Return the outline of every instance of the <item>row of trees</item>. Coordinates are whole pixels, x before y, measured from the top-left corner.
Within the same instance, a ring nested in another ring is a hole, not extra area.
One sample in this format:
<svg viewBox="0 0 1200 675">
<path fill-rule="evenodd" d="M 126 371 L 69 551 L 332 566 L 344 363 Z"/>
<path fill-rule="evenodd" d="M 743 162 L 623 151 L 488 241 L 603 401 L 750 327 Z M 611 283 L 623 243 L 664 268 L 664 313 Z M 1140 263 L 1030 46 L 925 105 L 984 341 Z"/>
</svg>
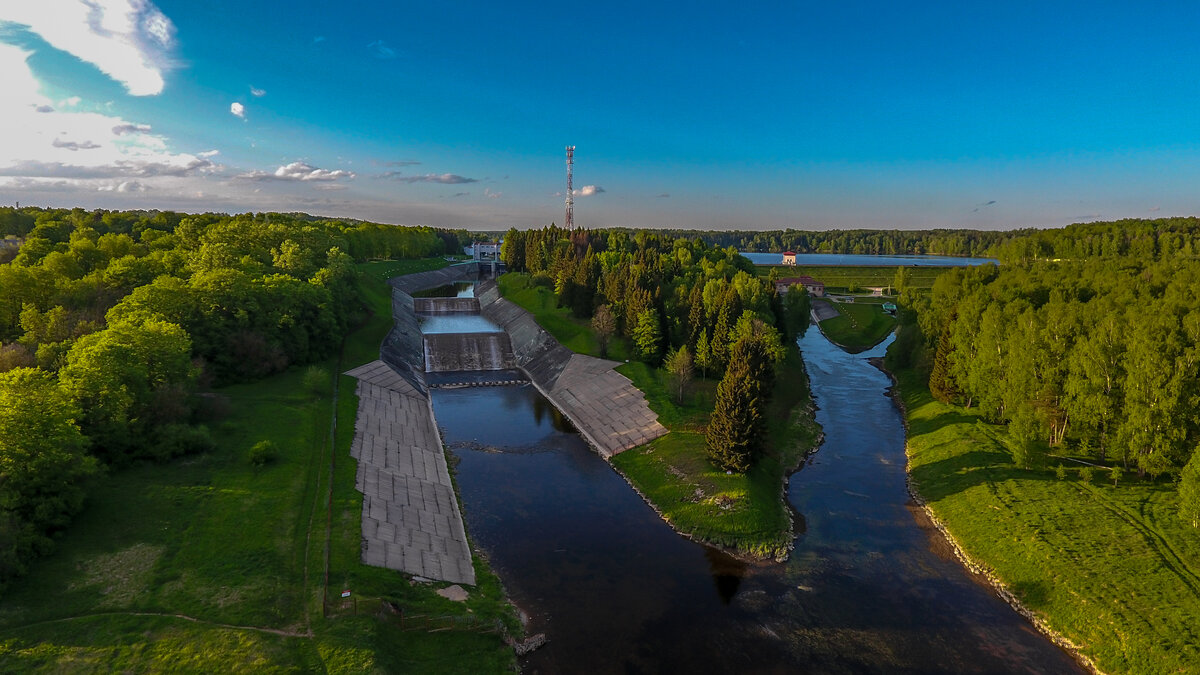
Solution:
<svg viewBox="0 0 1200 675">
<path fill-rule="evenodd" d="M 191 215 L 166 212 L 122 212 L 0 208 L 0 234 L 22 242 L 0 269 L 0 588 L 50 546 L 52 532 L 64 526 L 83 503 L 83 480 L 103 465 L 162 459 L 212 447 L 205 426 L 207 398 L 194 395 L 198 385 L 251 379 L 328 357 L 335 350 L 347 327 L 357 320 L 354 261 L 371 257 L 426 256 L 442 252 L 447 239 L 434 230 L 319 219 L 297 214 Z"/>
<path fill-rule="evenodd" d="M 983 256 L 994 245 L 1020 233 L 944 229 L 934 230 L 847 230 L 803 231 L 790 229 L 770 231 L 707 231 L 703 232 L 668 230 L 664 231 L 665 236 L 682 237 L 698 237 L 710 245 L 722 247 L 733 247 L 744 251 L 781 252 L 787 250 L 799 253 L 834 253 L 845 254 Z"/>
<path fill-rule="evenodd" d="M 784 355 L 783 345 L 807 327 L 809 316 L 808 296 L 802 287 L 794 287 L 781 298 L 771 282 L 758 276 L 753 265 L 733 248 L 711 248 L 703 239 L 675 237 L 649 232 L 566 230 L 552 226 L 537 231 L 510 230 L 505 236 L 501 256 L 511 271 L 526 272 L 554 290 L 561 306 L 568 307 L 580 318 L 592 317 L 592 325 L 603 344 L 609 334 L 620 333 L 629 339 L 639 359 L 656 366 L 666 354 L 669 368 L 678 377 L 694 368 L 704 375 L 723 375 L 710 432 L 710 454 L 718 467 L 745 472 L 761 446 L 764 415 L 776 364 Z"/>
<path fill-rule="evenodd" d="M 1200 222 L 1196 218 L 1092 224 L 1030 235 L 1028 242 L 1012 242 L 1010 250 L 1037 250 L 1044 256 L 1058 257 L 1071 250 L 1082 257 L 1029 258 L 1004 265 L 956 269 L 937 278 L 930 295 L 904 298 L 916 312 L 915 326 L 922 338 L 912 345 L 929 366 L 931 392 L 940 399 L 979 409 L 991 420 L 1008 424 L 1018 462 L 1027 463 L 1038 447 L 1065 447 L 1149 477 L 1179 471 L 1195 460 L 1200 439 L 1200 263 L 1166 242 L 1188 241 L 1200 234 Z M 1093 257 L 1088 248 L 1096 242 L 1123 242 L 1103 257 Z"/>
</svg>

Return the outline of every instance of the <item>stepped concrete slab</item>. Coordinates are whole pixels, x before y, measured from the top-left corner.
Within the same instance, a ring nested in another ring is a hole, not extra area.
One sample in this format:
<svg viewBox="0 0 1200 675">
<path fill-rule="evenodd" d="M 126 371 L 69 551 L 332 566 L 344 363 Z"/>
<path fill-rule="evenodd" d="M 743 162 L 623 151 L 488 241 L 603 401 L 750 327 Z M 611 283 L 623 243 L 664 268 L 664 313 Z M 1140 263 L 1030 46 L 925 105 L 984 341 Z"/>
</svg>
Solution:
<svg viewBox="0 0 1200 675">
<path fill-rule="evenodd" d="M 478 300 L 473 298 L 413 298 L 414 310 L 419 313 L 430 314 L 480 314 L 480 308 Z"/>
<path fill-rule="evenodd" d="M 363 493 L 362 531 L 362 562 L 443 581 L 475 585 L 475 576 L 464 527 L 428 396 L 383 361 L 376 361 L 346 372 L 359 380 L 357 390 L 360 399 L 351 454 L 358 462 L 356 488 Z"/>
<path fill-rule="evenodd" d="M 516 368 L 516 361 L 513 354 L 509 337 L 506 333 L 445 333 L 424 335 L 425 369 L 427 373 L 509 370 Z"/>
<path fill-rule="evenodd" d="M 566 415 L 589 443 L 606 458 L 669 433 L 657 420 L 657 416 L 649 407 L 642 392 L 627 378 L 613 370 L 619 363 L 574 353 L 560 344 L 537 324 L 531 314 L 515 304 L 501 297 L 496 282 L 482 282 L 475 289 L 484 316 L 501 327 L 509 334 L 517 364 L 553 405 Z"/>
</svg>

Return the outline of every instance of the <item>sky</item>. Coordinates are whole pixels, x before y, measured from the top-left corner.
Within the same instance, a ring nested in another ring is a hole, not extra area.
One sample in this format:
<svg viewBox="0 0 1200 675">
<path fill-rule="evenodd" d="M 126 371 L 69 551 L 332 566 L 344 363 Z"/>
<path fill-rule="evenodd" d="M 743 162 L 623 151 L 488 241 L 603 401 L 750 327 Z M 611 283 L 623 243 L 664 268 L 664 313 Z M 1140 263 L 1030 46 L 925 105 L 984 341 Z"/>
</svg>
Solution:
<svg viewBox="0 0 1200 675">
<path fill-rule="evenodd" d="M 0 204 L 199 212 L 296 211 L 400 224 L 490 230 L 564 223 L 565 145 L 573 145 L 576 225 L 709 229 L 976 228 L 1055 227 L 1083 221 L 1200 214 L 1200 2 L 830 2 L 556 3 L 340 1 L 110 0 L 0 0 Z"/>
</svg>

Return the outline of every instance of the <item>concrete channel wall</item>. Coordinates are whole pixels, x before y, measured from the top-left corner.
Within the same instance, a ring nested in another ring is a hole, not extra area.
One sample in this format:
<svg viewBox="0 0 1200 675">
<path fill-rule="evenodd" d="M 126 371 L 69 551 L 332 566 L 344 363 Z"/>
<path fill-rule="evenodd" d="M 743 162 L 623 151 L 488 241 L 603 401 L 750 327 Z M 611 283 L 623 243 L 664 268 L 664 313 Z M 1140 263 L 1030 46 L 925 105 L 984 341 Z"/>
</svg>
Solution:
<svg viewBox="0 0 1200 675">
<path fill-rule="evenodd" d="M 392 288 L 392 305 L 393 325 L 380 348 L 381 359 L 418 391 L 426 393 L 428 388 L 424 377 L 425 367 L 425 347 L 415 308 L 415 300 L 410 294 L 460 281 L 473 281 L 478 278 L 480 270 L 478 263 L 468 263 L 426 272 L 411 274 L 393 278 L 387 281 Z"/>
<path fill-rule="evenodd" d="M 503 328 L 510 338 L 517 366 L 527 373 L 538 390 L 568 418 L 593 448 L 605 458 L 645 443 L 667 433 L 647 404 L 643 393 L 628 379 L 614 370 L 620 363 L 574 353 L 565 347 L 538 325 L 530 313 L 500 296 L 498 285 L 491 281 L 479 283 L 475 289 L 482 315 Z"/>
</svg>

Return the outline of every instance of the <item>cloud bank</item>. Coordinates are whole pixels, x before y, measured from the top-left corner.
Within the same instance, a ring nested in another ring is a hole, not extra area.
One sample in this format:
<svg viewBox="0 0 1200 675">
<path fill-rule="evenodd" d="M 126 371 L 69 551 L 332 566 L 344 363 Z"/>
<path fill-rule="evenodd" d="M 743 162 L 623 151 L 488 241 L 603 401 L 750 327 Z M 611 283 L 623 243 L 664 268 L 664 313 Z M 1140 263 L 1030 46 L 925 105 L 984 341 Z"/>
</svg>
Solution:
<svg viewBox="0 0 1200 675">
<path fill-rule="evenodd" d="M 0 4 L 0 25 L 6 22 L 26 27 L 53 47 L 91 64 L 114 80 L 121 83 L 131 95 L 143 96 L 160 94 L 164 87 L 163 71 L 171 65 L 170 54 L 175 45 L 173 24 L 149 0 L 63 0 L 56 2 L 41 0 L 26 2 L 6 0 Z"/>
</svg>

